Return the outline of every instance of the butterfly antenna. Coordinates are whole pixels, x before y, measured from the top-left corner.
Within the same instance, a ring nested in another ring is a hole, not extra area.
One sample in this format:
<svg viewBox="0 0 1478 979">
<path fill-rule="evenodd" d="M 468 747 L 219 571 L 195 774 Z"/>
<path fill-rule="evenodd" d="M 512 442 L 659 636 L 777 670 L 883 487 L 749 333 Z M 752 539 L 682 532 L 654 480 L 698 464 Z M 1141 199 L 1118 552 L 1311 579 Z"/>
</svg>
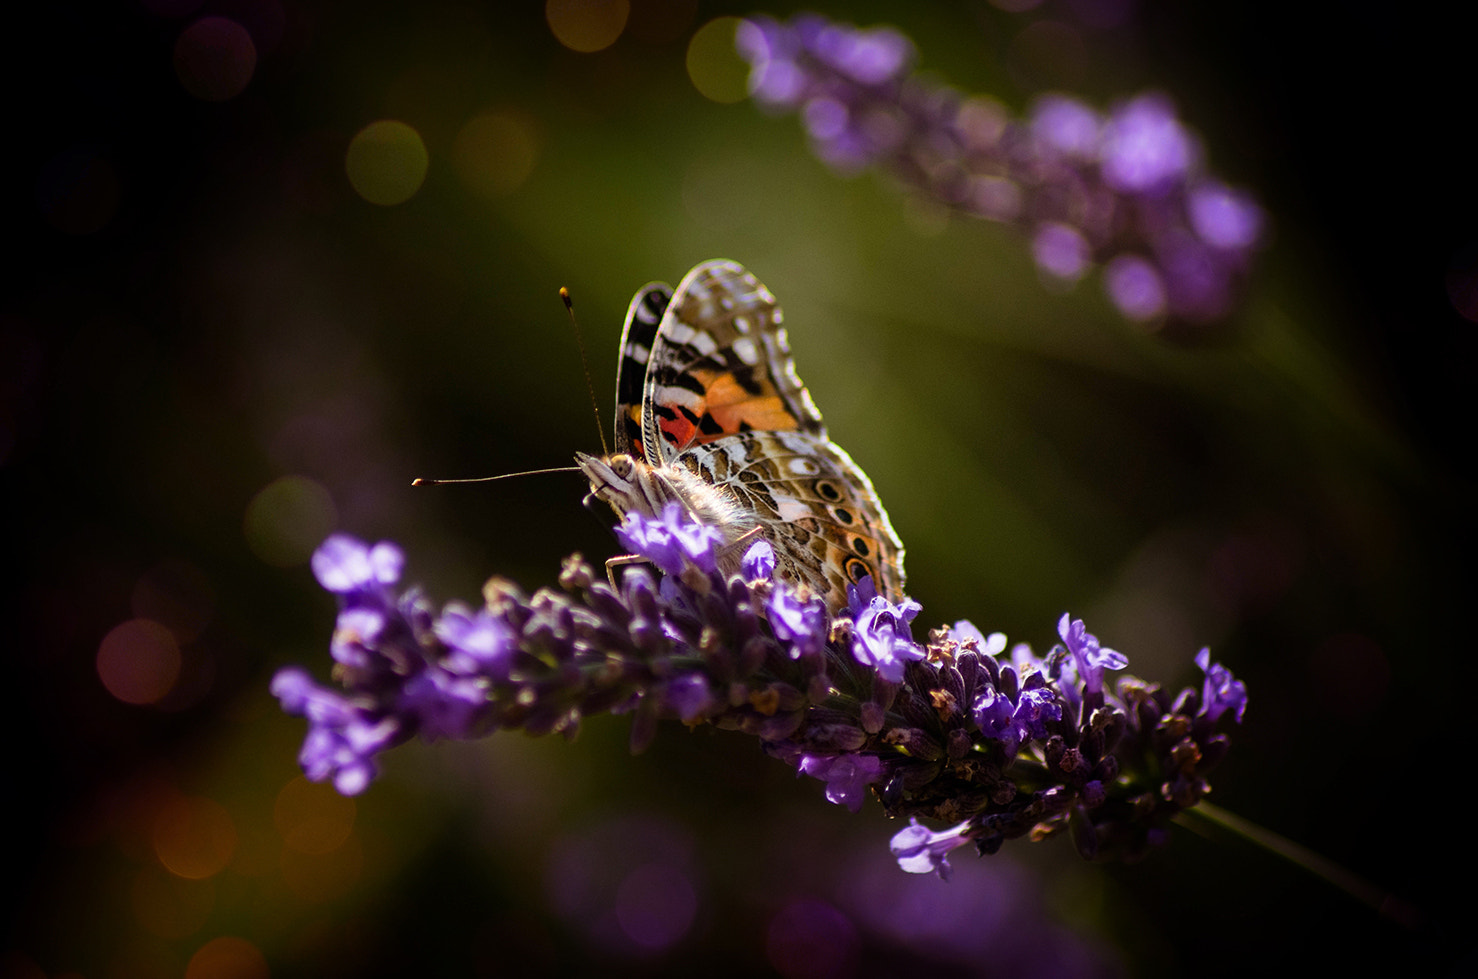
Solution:
<svg viewBox="0 0 1478 979">
<path fill-rule="evenodd" d="M 594 390 L 585 347 L 569 291 L 566 287 L 561 287 L 559 293 L 568 313 L 576 339 L 587 388 L 596 422 L 603 455 L 610 455 L 610 448 L 606 441 Z"/>
<path fill-rule="evenodd" d="M 579 467 L 569 466 L 519 472 L 487 477 L 455 479 L 434 479 L 418 477 L 411 482 L 413 487 L 442 485 L 483 483 L 510 478 L 551 473 L 572 472 L 580 472 Z"/>
</svg>

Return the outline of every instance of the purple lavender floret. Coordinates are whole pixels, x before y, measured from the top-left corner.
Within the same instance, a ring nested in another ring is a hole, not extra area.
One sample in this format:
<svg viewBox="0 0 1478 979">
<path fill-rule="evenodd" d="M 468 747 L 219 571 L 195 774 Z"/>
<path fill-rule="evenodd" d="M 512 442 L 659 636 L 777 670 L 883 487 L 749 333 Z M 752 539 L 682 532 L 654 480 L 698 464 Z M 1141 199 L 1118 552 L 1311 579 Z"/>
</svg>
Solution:
<svg viewBox="0 0 1478 979">
<path fill-rule="evenodd" d="M 1224 318 L 1234 309 L 1263 235 L 1264 214 L 1249 194 L 1228 187 L 1207 171 L 1199 138 L 1181 121 L 1169 97 L 1152 91 L 1124 101 L 1103 112 L 1063 93 L 1041 94 L 1020 120 L 989 96 L 963 96 L 913 73 L 914 46 L 892 28 L 862 29 L 806 14 L 784 23 L 760 16 L 744 21 L 735 38 L 738 50 L 751 66 L 750 90 L 757 103 L 768 111 L 798 113 L 817 157 L 844 174 L 875 167 L 955 211 L 1015 225 L 1029 236 L 1037 265 L 1046 277 L 1070 285 L 1100 265 L 1107 297 L 1127 319 L 1152 323 L 1200 324 Z"/>
<path fill-rule="evenodd" d="M 918 823 L 916 818 L 910 817 L 910 825 L 894 835 L 890 843 L 890 849 L 904 871 L 911 873 L 935 873 L 943 880 L 948 880 L 952 873 L 952 868 L 947 859 L 947 853 L 970 842 L 971 823 L 967 821 L 944 831 L 935 832 Z"/>
<path fill-rule="evenodd" d="M 687 521 L 681 504 L 669 502 L 659 520 L 652 520 L 634 511 L 628 513 L 616 530 L 617 539 L 634 553 L 641 555 L 668 574 L 680 574 L 687 563 L 696 564 L 702 571 L 710 573 L 714 570 L 718 549 L 723 543 L 723 536 L 716 528 Z"/>
<path fill-rule="evenodd" d="M 910 624 L 921 609 L 919 603 L 907 598 L 896 605 L 877 595 L 875 586 L 870 577 L 866 577 L 856 585 L 848 585 L 849 608 L 853 616 L 852 653 L 858 662 L 877 671 L 882 678 L 893 683 L 902 683 L 904 667 L 909 662 L 922 660 L 925 655 L 924 649 L 913 641 Z"/>
<path fill-rule="evenodd" d="M 829 632 L 829 621 L 824 603 L 815 597 L 802 595 L 788 588 L 779 587 L 772 589 L 765 603 L 768 620 L 775 636 L 781 643 L 788 644 L 788 654 L 793 659 L 814 659 L 824 654 Z"/>
<path fill-rule="evenodd" d="M 506 679 L 514 649 L 512 632 L 507 625 L 484 608 L 474 610 L 459 601 L 448 604 L 433 627 L 434 634 L 446 646 L 447 654 L 441 665 L 451 674 L 468 677 L 483 675 L 493 679 Z"/>
<path fill-rule="evenodd" d="M 326 590 L 345 597 L 383 597 L 389 594 L 387 590 L 398 582 L 405 558 L 399 547 L 389 542 L 381 542 L 371 547 L 348 535 L 336 534 L 325 540 L 312 556 L 311 565 L 314 575 Z"/>
<path fill-rule="evenodd" d="M 275 675 L 270 688 L 286 712 L 307 718 L 309 730 L 299 755 L 299 761 L 309 779 L 316 781 L 333 780 L 336 789 L 345 796 L 358 794 L 366 788 L 377 772 L 373 759 L 376 754 L 402 740 L 397 719 L 389 716 L 376 717 L 372 711 L 365 710 L 340 693 L 316 685 L 304 670 L 286 667 Z"/>
<path fill-rule="evenodd" d="M 878 781 L 883 771 L 882 761 L 878 756 L 870 754 L 845 753 L 833 756 L 802 754 L 798 767 L 799 772 L 827 782 L 826 797 L 832 803 L 845 806 L 854 813 L 859 811 L 864 800 L 867 786 Z"/>
<path fill-rule="evenodd" d="M 1097 637 L 1087 631 L 1082 619 L 1074 620 L 1065 612 L 1058 622 L 1058 633 L 1072 657 L 1078 676 L 1082 678 L 1085 693 L 1095 698 L 1100 697 L 1102 689 L 1102 674 L 1105 669 L 1116 670 L 1123 669 L 1128 663 L 1127 657 L 1115 650 L 1102 648 Z"/>
<path fill-rule="evenodd" d="M 1213 723 L 1227 710 L 1234 710 L 1236 723 L 1241 723 L 1247 702 L 1246 688 L 1242 681 L 1236 680 L 1226 667 L 1210 662 L 1210 648 L 1203 648 L 1195 658 L 1196 664 L 1205 674 L 1202 697 L 1204 716 Z"/>
<path fill-rule="evenodd" d="M 749 547 L 741 561 L 741 570 L 748 581 L 767 580 L 773 575 L 775 565 L 775 556 L 773 548 L 768 541 L 761 539 Z"/>
<path fill-rule="evenodd" d="M 309 721 L 300 761 L 310 779 L 331 781 L 345 795 L 362 791 L 376 774 L 379 754 L 413 737 L 470 739 L 502 729 L 573 735 L 587 716 L 630 714 L 634 750 L 651 742 L 663 717 L 750 733 L 769 754 L 824 783 L 826 799 L 855 811 L 872 795 L 890 817 L 910 817 L 891 845 L 905 871 L 949 874 L 946 854 L 968 842 L 987 854 L 1016 837 L 1045 838 L 1067 829 L 1084 856 L 1134 858 L 1165 839 L 1171 816 L 1197 803 L 1210 788 L 1205 777 L 1229 748 L 1222 720 L 1242 721 L 1246 688 L 1203 650 L 1195 657 L 1203 682 L 1176 694 L 1122 673 L 1110 688 L 1103 677 L 1128 662 L 1068 615 L 1057 624 L 1060 641 L 1044 657 L 962 620 L 916 643 L 911 632 L 920 604 L 880 597 L 868 577 L 850 590 L 848 606 L 830 613 L 822 601 L 774 577 L 774 549 L 762 542 L 749 545 L 738 575 L 727 580 L 718 569 L 716 535 L 669 509 L 659 519 L 627 514 L 621 540 L 664 574 L 640 564 L 625 566 L 615 587 L 577 555 L 565 561 L 558 588 L 526 594 L 510 581 L 491 579 L 479 607 L 452 602 L 438 612 L 417 589 L 395 595 L 403 560 L 397 547 L 334 536 L 314 556 L 314 571 L 342 607 L 331 646 L 337 690 L 321 687 L 299 668 L 282 669 L 271 684 L 284 709 Z M 937 819 L 954 828 L 935 833 L 917 819 Z"/>
</svg>

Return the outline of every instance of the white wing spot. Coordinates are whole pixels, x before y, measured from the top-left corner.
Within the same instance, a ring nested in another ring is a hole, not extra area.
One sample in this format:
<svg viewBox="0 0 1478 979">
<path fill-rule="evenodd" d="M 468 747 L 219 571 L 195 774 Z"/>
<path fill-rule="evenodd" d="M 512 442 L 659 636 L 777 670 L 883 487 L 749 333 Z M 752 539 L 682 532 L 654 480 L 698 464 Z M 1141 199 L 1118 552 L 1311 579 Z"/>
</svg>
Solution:
<svg viewBox="0 0 1478 979">
<path fill-rule="evenodd" d="M 751 338 L 742 336 L 735 339 L 731 347 L 737 357 L 746 365 L 756 365 L 759 360 L 759 349 Z"/>
<path fill-rule="evenodd" d="M 717 349 L 717 343 L 712 333 L 704 330 L 694 332 L 694 336 L 690 342 L 692 347 L 702 354 L 707 355 L 713 354 Z"/>
</svg>

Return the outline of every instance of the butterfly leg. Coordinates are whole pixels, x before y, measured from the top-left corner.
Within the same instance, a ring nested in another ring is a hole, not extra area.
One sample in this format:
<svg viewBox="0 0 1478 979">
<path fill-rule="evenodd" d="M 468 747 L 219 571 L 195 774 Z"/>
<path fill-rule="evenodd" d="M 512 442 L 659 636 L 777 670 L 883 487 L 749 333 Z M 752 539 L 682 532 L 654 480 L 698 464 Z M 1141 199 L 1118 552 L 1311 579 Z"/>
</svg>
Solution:
<svg viewBox="0 0 1478 979">
<path fill-rule="evenodd" d="M 616 579 L 616 568 L 624 566 L 641 563 L 648 563 L 646 558 L 639 555 L 620 555 L 608 559 L 605 563 L 609 582 L 613 589 L 619 590 L 619 585 Z"/>
<path fill-rule="evenodd" d="M 619 590 L 616 574 L 617 568 L 629 565 L 650 562 L 642 556 L 632 554 L 617 556 L 607 559 L 605 563 L 609 582 L 613 588 Z M 720 553 L 727 555 L 739 548 L 745 548 L 755 540 L 762 536 L 763 528 L 757 525 L 721 548 Z M 688 583 L 699 590 L 705 590 L 705 586 L 695 580 Z"/>
</svg>

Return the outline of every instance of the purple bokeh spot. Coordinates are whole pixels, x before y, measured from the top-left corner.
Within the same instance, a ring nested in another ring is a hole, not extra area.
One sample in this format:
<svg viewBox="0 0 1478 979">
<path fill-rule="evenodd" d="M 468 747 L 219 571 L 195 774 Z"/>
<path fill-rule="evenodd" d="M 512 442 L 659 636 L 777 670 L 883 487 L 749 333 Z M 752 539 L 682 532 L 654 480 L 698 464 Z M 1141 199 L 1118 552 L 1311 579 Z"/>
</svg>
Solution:
<svg viewBox="0 0 1478 979">
<path fill-rule="evenodd" d="M 1114 113 L 1104 128 L 1101 150 L 1101 172 L 1106 183 L 1118 191 L 1153 196 L 1167 189 L 1186 174 L 1193 163 L 1195 152 L 1191 138 L 1179 121 L 1168 99 L 1152 94 L 1134 99 Z"/>
<path fill-rule="evenodd" d="M 1046 95 L 1037 100 L 1031 111 L 1029 123 L 1032 132 L 1043 145 L 1065 156 L 1081 159 L 1090 159 L 1097 151 L 1101 122 L 1098 113 L 1078 100 L 1059 95 Z"/>
<path fill-rule="evenodd" d="M 1231 250 L 1247 248 L 1255 244 L 1260 235 L 1263 221 L 1262 211 L 1247 193 L 1234 190 L 1215 182 L 1206 182 L 1196 187 L 1189 193 L 1188 206 L 1190 221 L 1197 235 L 1206 243 L 1214 247 Z"/>
<path fill-rule="evenodd" d="M 1033 256 L 1039 268 L 1056 278 L 1073 283 L 1082 277 L 1090 264 L 1090 246 L 1083 234 L 1069 225 L 1058 223 L 1047 223 L 1039 228 L 1033 240 Z"/>
<path fill-rule="evenodd" d="M 1125 317 L 1139 321 L 1146 321 L 1163 314 L 1166 304 L 1166 296 L 1164 284 L 1152 264 L 1144 258 L 1133 255 L 1121 255 L 1110 261 L 1104 271 L 1104 286 L 1111 300 Z"/>
</svg>

